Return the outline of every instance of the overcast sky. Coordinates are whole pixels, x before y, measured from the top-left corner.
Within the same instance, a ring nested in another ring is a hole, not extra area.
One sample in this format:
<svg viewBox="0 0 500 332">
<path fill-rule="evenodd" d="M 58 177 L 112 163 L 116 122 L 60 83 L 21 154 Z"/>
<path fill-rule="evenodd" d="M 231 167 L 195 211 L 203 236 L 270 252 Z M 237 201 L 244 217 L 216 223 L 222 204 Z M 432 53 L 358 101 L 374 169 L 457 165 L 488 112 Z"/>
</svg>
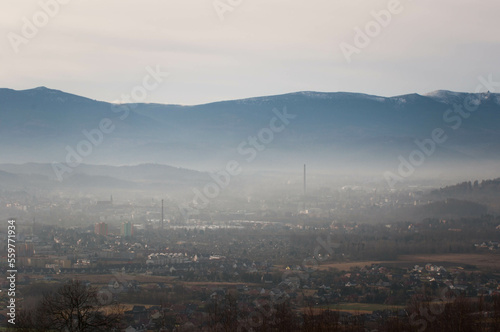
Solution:
<svg viewBox="0 0 500 332">
<path fill-rule="evenodd" d="M 380 31 L 372 30 L 369 45 L 352 54 L 349 64 L 340 48 L 340 44 L 355 46 L 356 27 L 377 29 L 371 11 L 387 10 L 391 1 L 365 0 L 219 0 L 222 4 L 233 3 L 232 10 L 217 14 L 213 0 L 65 0 L 58 13 L 44 24 L 39 1 L 45 3 L 56 0 L 21 1 L 15 0 L 2 0 L 0 6 L 0 61 L 0 88 L 27 89 L 43 86 L 106 101 L 120 100 L 121 95 L 140 85 L 147 74 L 146 67 L 159 67 L 170 74 L 162 84 L 148 94 L 146 101 L 173 104 L 191 104 L 308 90 L 333 92 L 347 91 L 389 96 L 416 92 L 421 94 L 435 90 L 473 91 L 478 83 L 477 77 L 492 74 L 500 82 L 500 22 L 498 18 L 500 4 L 499 0 L 401 0 L 399 10 Z M 17 54 L 10 39 L 15 34 L 23 38 L 23 17 L 33 23 L 34 17 L 40 19 L 38 32 L 17 44 Z"/>
</svg>

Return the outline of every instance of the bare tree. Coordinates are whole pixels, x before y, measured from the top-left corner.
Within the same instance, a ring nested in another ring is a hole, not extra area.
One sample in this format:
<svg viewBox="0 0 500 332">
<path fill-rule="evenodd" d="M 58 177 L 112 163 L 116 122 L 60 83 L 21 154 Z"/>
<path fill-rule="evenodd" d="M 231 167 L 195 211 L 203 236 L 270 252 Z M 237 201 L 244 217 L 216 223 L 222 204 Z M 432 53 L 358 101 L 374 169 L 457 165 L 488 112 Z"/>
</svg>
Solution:
<svg viewBox="0 0 500 332">
<path fill-rule="evenodd" d="M 24 319 L 21 323 L 26 330 L 32 329 L 37 331 L 52 330 L 72 332 L 97 331 L 109 331 L 116 327 L 120 321 L 121 315 L 121 309 L 117 304 L 110 306 L 105 306 L 99 298 L 98 290 L 94 287 L 89 287 L 77 280 L 63 285 L 54 293 L 46 293 L 35 308 L 29 312 L 22 312 L 20 317 L 30 317 L 30 319 Z"/>
<path fill-rule="evenodd" d="M 239 316 L 237 297 L 231 294 L 226 294 L 222 299 L 218 298 L 211 301 L 208 307 L 208 311 L 211 322 L 212 323 L 211 330 L 216 331 L 236 331 L 238 326 L 238 314 Z"/>
</svg>

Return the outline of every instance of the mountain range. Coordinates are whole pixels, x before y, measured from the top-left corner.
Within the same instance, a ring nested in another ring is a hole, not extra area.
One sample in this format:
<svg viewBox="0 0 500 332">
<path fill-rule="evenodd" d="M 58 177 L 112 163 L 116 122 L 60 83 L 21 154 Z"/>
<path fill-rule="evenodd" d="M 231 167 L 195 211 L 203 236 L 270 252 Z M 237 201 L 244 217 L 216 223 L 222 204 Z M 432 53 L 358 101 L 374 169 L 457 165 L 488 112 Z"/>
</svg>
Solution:
<svg viewBox="0 0 500 332">
<path fill-rule="evenodd" d="M 222 170 L 230 160 L 235 160 L 245 168 L 274 170 L 298 168 L 305 162 L 325 172 L 332 169 L 359 172 L 372 169 L 396 171 L 401 157 L 407 160 L 415 150 L 423 150 L 416 142 L 430 142 L 435 130 L 440 130 L 442 140 L 425 157 L 424 167 L 439 166 L 441 172 L 486 172 L 486 165 L 490 165 L 492 174 L 500 158 L 500 94 L 488 93 L 462 93 L 440 90 L 425 95 L 413 94 L 391 97 L 384 97 L 355 93 L 301 92 L 189 106 L 140 103 L 118 105 L 95 100 L 43 87 L 27 90 L 0 89 L 0 164 L 41 163 L 59 163 L 74 170 L 84 164 L 111 165 L 164 164 L 204 171 Z M 495 175 L 485 174 L 482 178 Z"/>
</svg>

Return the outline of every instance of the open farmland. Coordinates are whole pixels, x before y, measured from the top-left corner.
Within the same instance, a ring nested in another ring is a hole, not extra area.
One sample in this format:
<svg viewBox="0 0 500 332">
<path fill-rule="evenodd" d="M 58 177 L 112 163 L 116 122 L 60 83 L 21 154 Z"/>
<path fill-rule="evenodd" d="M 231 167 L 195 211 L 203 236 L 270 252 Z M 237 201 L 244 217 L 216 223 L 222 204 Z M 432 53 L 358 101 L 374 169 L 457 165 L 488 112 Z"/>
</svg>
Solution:
<svg viewBox="0 0 500 332">
<path fill-rule="evenodd" d="M 422 255 L 406 255 L 398 256 L 398 259 L 394 261 L 371 261 L 345 262 L 322 264 L 318 266 L 318 270 L 323 270 L 336 269 L 340 271 L 347 271 L 354 267 L 360 267 L 369 266 L 373 264 L 380 264 L 404 267 L 405 266 L 409 267 L 416 264 L 420 265 L 429 263 L 451 267 L 467 267 L 474 266 L 478 268 L 483 268 L 500 271 L 500 256 L 497 254 L 484 253 L 482 254 L 444 254 Z"/>
</svg>

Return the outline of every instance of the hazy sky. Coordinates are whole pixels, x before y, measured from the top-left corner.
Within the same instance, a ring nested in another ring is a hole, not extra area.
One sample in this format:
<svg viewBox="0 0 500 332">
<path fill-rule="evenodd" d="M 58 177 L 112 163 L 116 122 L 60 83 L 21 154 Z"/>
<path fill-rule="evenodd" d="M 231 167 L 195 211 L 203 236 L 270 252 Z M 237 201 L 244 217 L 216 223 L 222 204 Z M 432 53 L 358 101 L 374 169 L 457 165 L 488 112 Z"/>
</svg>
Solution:
<svg viewBox="0 0 500 332">
<path fill-rule="evenodd" d="M 0 61 L 0 87 L 23 89 L 45 86 L 105 101 L 119 100 L 121 95 L 140 85 L 147 74 L 146 67 L 159 67 L 170 74 L 159 86 L 147 94 L 146 102 L 189 104 L 308 90 L 323 91 L 348 91 L 390 96 L 414 92 L 424 93 L 439 89 L 471 92 L 478 84 L 477 77 L 492 74 L 500 82 L 500 21 L 498 17 L 500 2 L 496 0 L 402 0 L 387 25 L 378 30 L 371 12 L 386 10 L 392 1 L 364 0 L 134 0 L 64 0 L 54 17 L 44 14 L 39 3 L 50 3 L 57 0 L 38 0 L 34 1 L 2 0 L 0 6 Z M 349 64 L 339 46 L 342 42 L 355 46 L 355 28 L 372 28 L 368 44 L 352 55 Z M 233 10 L 224 12 L 222 20 L 214 7 L 215 2 Z M 41 25 L 36 33 L 22 27 L 35 20 Z M 17 42 L 17 54 L 13 47 L 13 37 Z"/>
</svg>

